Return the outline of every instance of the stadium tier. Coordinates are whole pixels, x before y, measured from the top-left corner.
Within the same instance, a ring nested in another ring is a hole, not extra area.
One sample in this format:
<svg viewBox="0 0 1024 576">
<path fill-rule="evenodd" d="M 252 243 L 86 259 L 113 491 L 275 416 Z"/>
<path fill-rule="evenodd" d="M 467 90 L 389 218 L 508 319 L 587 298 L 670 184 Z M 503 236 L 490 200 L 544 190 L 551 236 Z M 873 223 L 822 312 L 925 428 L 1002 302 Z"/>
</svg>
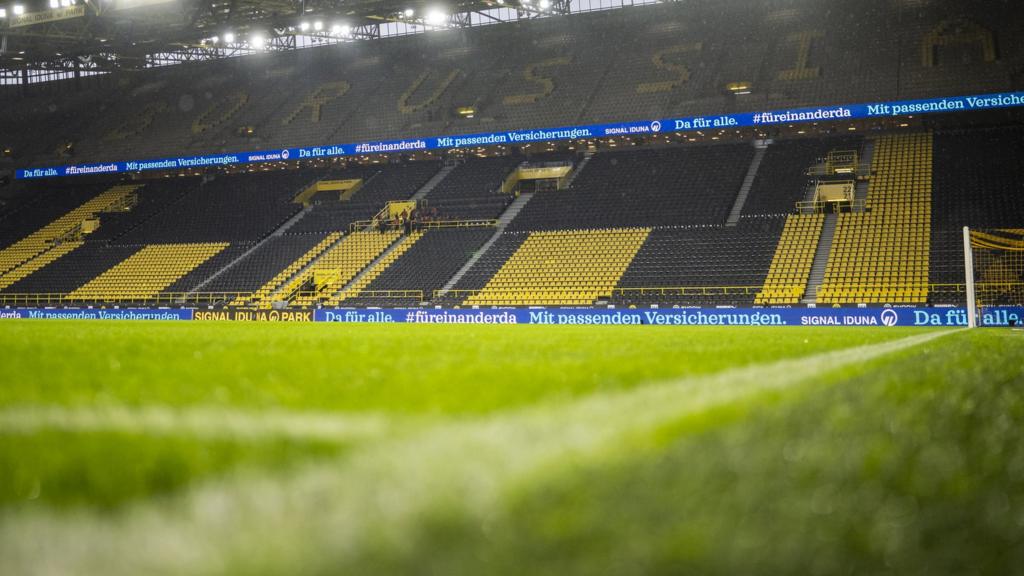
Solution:
<svg viewBox="0 0 1024 576">
<path fill-rule="evenodd" d="M 884 134 L 644 147 L 546 155 L 528 159 L 520 155 L 465 156 L 445 164 L 429 159 L 341 167 L 138 180 L 127 183 L 65 183 L 42 190 L 33 182 L 6 204 L 0 218 L 10 222 L 0 246 L 0 298 L 4 303 L 201 304 L 241 307 L 494 306 L 760 306 L 961 303 L 964 297 L 962 224 L 981 230 L 1014 230 L 1022 220 L 1020 127 Z M 1013 301 L 1015 277 L 991 262 L 980 288 L 1002 286 L 990 302 Z"/>
<path fill-rule="evenodd" d="M 0 146 L 8 148 L 26 165 L 174 157 L 190 153 L 216 153 L 549 127 L 747 111 L 1010 91 L 1021 87 L 1021 21 L 1012 2 L 996 2 L 967 15 L 961 2 L 859 1 L 855 16 L 821 2 L 751 3 L 744 0 L 700 0 L 557 18 L 541 18 L 507 26 L 490 26 L 193 64 L 110 74 L 87 83 L 67 81 L 31 88 L 39 94 L 26 99 L 18 89 L 0 90 L 9 110 L 0 120 Z"/>
</svg>

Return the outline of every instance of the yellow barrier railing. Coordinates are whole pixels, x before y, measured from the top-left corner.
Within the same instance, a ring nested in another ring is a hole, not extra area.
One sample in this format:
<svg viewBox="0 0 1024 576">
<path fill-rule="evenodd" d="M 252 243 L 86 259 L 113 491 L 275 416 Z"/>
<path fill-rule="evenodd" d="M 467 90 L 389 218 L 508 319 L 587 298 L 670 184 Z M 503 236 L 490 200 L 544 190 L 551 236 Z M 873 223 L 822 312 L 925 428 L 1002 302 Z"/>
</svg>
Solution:
<svg viewBox="0 0 1024 576">
<path fill-rule="evenodd" d="M 207 292 L 185 293 L 166 293 L 145 297 L 122 296 L 110 297 L 71 298 L 65 293 L 35 293 L 31 294 L 19 293 L 0 294 L 0 305 L 17 306 L 40 306 L 98 304 L 128 304 L 154 306 L 161 305 L 207 305 L 227 303 L 239 298 L 248 298 L 252 294 L 248 292 Z"/>
<path fill-rule="evenodd" d="M 454 220 L 420 221 L 414 222 L 413 229 L 417 230 L 443 228 L 486 227 L 497 227 L 497 220 L 493 219 L 477 219 L 475 220 Z M 378 225 L 378 221 L 374 220 L 361 220 L 350 223 L 349 231 L 370 230 L 376 229 Z M 388 223 L 388 229 L 398 229 L 402 227 L 396 224 L 393 220 Z"/>
<path fill-rule="evenodd" d="M 762 286 L 740 286 L 712 287 L 655 287 L 633 288 L 614 288 L 607 296 L 628 296 L 667 295 L 690 296 L 739 295 L 754 295 L 761 291 Z M 555 296 L 574 291 L 570 288 L 564 289 L 502 289 L 502 293 L 546 296 Z M 439 298 L 445 296 L 465 298 L 481 294 L 483 290 L 461 290 L 435 290 L 433 298 Z"/>
<path fill-rule="evenodd" d="M 422 290 L 365 290 L 351 296 L 352 298 L 359 297 L 385 298 L 406 299 L 417 299 L 422 303 L 425 295 Z M 298 291 L 291 296 L 290 300 L 302 300 L 321 301 L 328 300 L 334 294 L 327 291 Z"/>
<path fill-rule="evenodd" d="M 797 213 L 802 215 L 817 214 L 821 213 L 825 214 L 832 213 L 858 213 L 866 211 L 866 200 L 856 199 L 851 201 L 832 202 L 812 201 L 802 201 L 796 203 Z"/>
</svg>

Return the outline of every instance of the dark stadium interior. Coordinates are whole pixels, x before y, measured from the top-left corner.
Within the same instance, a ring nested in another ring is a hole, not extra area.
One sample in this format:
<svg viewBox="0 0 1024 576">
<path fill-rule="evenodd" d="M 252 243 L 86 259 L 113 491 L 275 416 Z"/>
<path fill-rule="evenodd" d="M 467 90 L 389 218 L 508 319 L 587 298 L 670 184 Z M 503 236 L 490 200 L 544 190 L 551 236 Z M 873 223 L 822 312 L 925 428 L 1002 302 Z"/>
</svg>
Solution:
<svg viewBox="0 0 1024 576">
<path fill-rule="evenodd" d="M 1022 133 L 1019 113 L 998 112 L 746 129 L 725 129 L 440 152 L 387 154 L 230 167 L 7 183 L 0 188 L 0 295 L 9 304 L 47 293 L 47 303 L 140 304 L 198 303 L 238 307 L 482 305 L 747 306 L 962 303 L 964 296 L 962 229 L 1019 230 L 1024 222 Z M 864 1 L 853 10 L 817 2 L 758 2 L 701 0 L 338 44 L 12 86 L 0 86 L 0 139 L 7 165 L 32 166 L 188 155 L 630 120 L 1020 90 L 1024 52 L 1016 38 L 1024 25 L 1010 2 L 994 2 L 983 11 L 965 10 L 959 3 Z M 819 202 L 819 190 L 848 181 L 850 196 L 841 205 Z M 1020 281 L 1002 260 L 983 273 L 994 284 Z M 596 257 L 595 268 L 561 259 L 567 251 Z M 147 289 L 112 290 L 117 282 L 137 282 Z M 166 266 L 151 260 L 153 253 L 177 262 Z M 1013 301 L 1005 289 L 991 299 Z"/>
</svg>

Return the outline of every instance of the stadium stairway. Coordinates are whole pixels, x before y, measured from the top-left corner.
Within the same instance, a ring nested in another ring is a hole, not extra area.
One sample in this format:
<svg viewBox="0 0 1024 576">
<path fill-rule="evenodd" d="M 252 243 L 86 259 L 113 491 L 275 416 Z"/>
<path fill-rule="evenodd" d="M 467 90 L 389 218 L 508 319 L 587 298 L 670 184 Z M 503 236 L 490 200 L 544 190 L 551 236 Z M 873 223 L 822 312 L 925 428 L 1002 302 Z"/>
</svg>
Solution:
<svg viewBox="0 0 1024 576">
<path fill-rule="evenodd" d="M 838 215 L 834 214 L 827 214 L 824 220 L 811 267 L 801 302 L 808 304 L 815 302 L 820 288 L 824 280 L 827 269 L 828 261 L 832 246 L 834 241 Z"/>
<path fill-rule="evenodd" d="M 519 195 L 506 209 L 504 213 L 497 219 L 497 227 L 493 235 L 486 242 L 439 291 L 441 296 L 453 289 L 462 278 L 495 243 L 502 235 L 508 226 L 533 197 L 535 193 L 525 193 Z M 587 161 L 584 159 L 580 166 Z"/>
<path fill-rule="evenodd" d="M 349 234 L 327 251 L 303 272 L 298 274 L 278 292 L 297 307 L 308 307 L 319 301 L 325 296 L 330 297 L 338 292 L 401 237 L 400 231 L 379 232 L 375 231 L 357 231 Z M 313 293 L 303 293 L 302 288 L 311 282 L 316 282 L 323 277 L 329 277 L 330 281 L 316 287 Z"/>
<path fill-rule="evenodd" d="M 251 255 L 266 244 L 272 237 L 280 237 L 312 210 L 312 206 L 305 206 L 302 210 L 288 220 L 271 234 L 261 240 L 220 269 L 201 282 L 194 288 L 185 295 L 188 296 L 199 292 L 206 286 L 225 273 L 230 269 Z"/>
<path fill-rule="evenodd" d="M 577 164 L 567 178 L 564 187 L 566 188 L 570 188 L 577 177 L 583 171 L 594 155 L 593 151 L 588 150 L 588 151 L 584 153 L 582 160 Z"/>
<path fill-rule="evenodd" d="M 108 189 L 30 235 L 0 251 L 0 274 L 7 274 L 24 263 L 55 247 L 57 241 L 75 235 L 85 221 L 93 218 L 98 214 L 122 203 L 140 186 L 136 185 L 119 185 Z"/>
<path fill-rule="evenodd" d="M 805 293 L 819 241 L 825 216 L 820 213 L 810 215 L 791 215 L 787 217 L 783 232 L 775 251 L 763 288 L 755 297 L 754 303 L 760 305 L 777 305 L 796 304 Z M 827 259 L 827 250 L 823 253 Z"/>
<path fill-rule="evenodd" d="M 331 306 L 337 306 L 346 300 L 360 296 L 367 286 L 404 254 L 419 240 L 424 236 L 425 231 L 414 231 L 400 239 L 390 246 L 365 268 L 355 276 L 337 293 L 332 296 L 324 303 Z"/>
<path fill-rule="evenodd" d="M 740 189 L 734 204 L 726 221 L 726 226 L 735 226 L 739 221 L 747 198 L 752 187 L 769 144 L 767 140 L 755 141 L 754 145 L 756 150 Z"/>
<path fill-rule="evenodd" d="M 427 181 L 414 195 L 409 198 L 409 200 L 418 201 L 424 198 L 453 171 L 456 167 L 456 165 L 452 164 L 450 165 L 446 165 Z"/>
<path fill-rule="evenodd" d="M 255 305 L 260 307 L 269 308 L 271 298 L 288 282 L 310 270 L 324 253 L 341 241 L 343 237 L 339 231 L 329 234 L 321 241 L 293 262 L 263 285 L 249 299 L 239 299 L 231 304 L 238 306 Z"/>
</svg>

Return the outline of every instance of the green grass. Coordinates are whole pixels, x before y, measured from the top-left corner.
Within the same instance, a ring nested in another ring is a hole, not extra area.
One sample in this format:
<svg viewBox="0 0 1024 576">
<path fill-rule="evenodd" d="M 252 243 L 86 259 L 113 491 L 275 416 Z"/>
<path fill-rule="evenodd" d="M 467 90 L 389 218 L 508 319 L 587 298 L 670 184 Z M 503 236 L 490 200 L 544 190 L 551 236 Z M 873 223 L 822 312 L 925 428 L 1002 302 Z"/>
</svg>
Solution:
<svg viewBox="0 0 1024 576">
<path fill-rule="evenodd" d="M 1024 560 L 1024 333 L 996 330 L 944 333 L 918 329 L 386 326 L 130 323 L 11 321 L 0 325 L 0 573 L 363 574 L 930 574 L 1015 574 Z"/>
</svg>

